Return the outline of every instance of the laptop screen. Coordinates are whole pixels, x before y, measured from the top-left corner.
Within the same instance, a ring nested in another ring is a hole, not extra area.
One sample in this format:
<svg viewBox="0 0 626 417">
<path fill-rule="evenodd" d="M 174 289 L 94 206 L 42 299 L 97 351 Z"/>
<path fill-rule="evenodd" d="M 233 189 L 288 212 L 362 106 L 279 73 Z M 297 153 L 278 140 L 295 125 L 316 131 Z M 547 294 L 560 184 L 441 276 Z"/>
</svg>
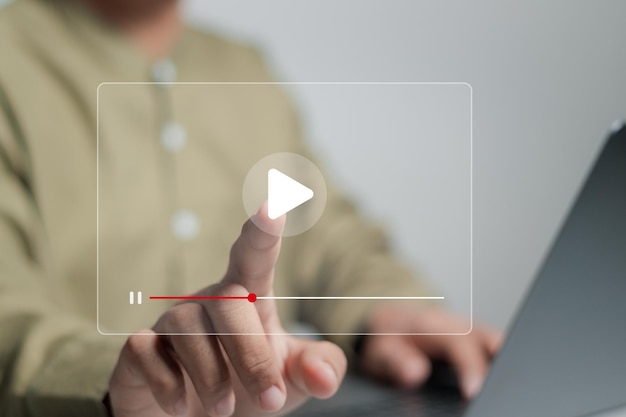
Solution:
<svg viewBox="0 0 626 417">
<path fill-rule="evenodd" d="M 596 162 L 518 315 L 503 349 L 496 359 L 481 394 L 470 406 L 467 416 L 475 417 L 506 416 L 511 417 L 571 417 L 585 415 L 626 403 L 626 128 L 622 128 L 610 137 Z"/>
</svg>

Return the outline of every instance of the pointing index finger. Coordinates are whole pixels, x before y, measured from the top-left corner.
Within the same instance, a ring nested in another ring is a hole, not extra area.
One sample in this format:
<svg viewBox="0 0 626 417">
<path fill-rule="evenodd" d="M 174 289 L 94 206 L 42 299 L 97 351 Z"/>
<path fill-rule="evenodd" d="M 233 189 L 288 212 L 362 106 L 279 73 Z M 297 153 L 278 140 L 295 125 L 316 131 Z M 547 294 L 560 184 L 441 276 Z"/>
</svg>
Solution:
<svg viewBox="0 0 626 417">
<path fill-rule="evenodd" d="M 280 251 L 281 235 L 284 228 L 286 218 L 284 215 L 274 220 L 270 219 L 268 215 L 267 202 L 264 202 L 255 215 L 244 224 L 240 236 L 231 248 L 229 268 L 223 281 L 242 285 L 250 292 L 260 295 L 264 295 L 270 292 L 272 286 L 274 267 Z"/>
</svg>

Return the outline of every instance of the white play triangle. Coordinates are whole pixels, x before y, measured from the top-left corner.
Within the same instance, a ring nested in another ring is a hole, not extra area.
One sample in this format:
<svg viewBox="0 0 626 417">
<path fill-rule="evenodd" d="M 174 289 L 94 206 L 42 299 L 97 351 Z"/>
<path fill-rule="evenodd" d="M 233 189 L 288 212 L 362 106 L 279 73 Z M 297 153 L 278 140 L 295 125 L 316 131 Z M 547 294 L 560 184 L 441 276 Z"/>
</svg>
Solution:
<svg viewBox="0 0 626 417">
<path fill-rule="evenodd" d="M 313 198 L 314 194 L 313 190 L 305 186 L 283 173 L 273 168 L 268 170 L 268 215 L 270 219 L 275 219 L 283 215 Z"/>
</svg>

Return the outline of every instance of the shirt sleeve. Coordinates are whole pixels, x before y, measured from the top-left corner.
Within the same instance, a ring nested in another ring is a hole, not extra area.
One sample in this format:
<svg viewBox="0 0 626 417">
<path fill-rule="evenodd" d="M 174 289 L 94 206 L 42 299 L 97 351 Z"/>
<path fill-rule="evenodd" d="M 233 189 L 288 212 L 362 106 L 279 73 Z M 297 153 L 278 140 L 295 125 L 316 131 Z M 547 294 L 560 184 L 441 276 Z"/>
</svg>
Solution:
<svg viewBox="0 0 626 417">
<path fill-rule="evenodd" d="M 60 416 L 106 416 L 107 412 L 101 401 L 107 389 L 108 379 L 124 340 L 113 337 L 104 337 L 98 333 L 95 324 L 82 318 L 71 310 L 51 266 L 46 238 L 30 181 L 27 150 L 8 105 L 0 90 L 0 415 L 17 417 Z"/>
</svg>

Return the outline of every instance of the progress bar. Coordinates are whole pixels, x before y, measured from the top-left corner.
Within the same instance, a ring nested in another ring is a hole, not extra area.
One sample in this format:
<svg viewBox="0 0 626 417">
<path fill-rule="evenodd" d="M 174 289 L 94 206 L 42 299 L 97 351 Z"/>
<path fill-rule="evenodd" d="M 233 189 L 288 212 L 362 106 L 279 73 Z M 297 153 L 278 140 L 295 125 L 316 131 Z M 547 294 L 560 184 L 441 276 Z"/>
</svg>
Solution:
<svg viewBox="0 0 626 417">
<path fill-rule="evenodd" d="M 149 296 L 150 300 L 247 300 L 250 302 L 254 302 L 258 300 L 443 300 L 446 298 L 442 296 L 399 296 L 395 297 L 391 296 L 258 296 L 253 293 L 251 293 L 246 296 Z"/>
</svg>

